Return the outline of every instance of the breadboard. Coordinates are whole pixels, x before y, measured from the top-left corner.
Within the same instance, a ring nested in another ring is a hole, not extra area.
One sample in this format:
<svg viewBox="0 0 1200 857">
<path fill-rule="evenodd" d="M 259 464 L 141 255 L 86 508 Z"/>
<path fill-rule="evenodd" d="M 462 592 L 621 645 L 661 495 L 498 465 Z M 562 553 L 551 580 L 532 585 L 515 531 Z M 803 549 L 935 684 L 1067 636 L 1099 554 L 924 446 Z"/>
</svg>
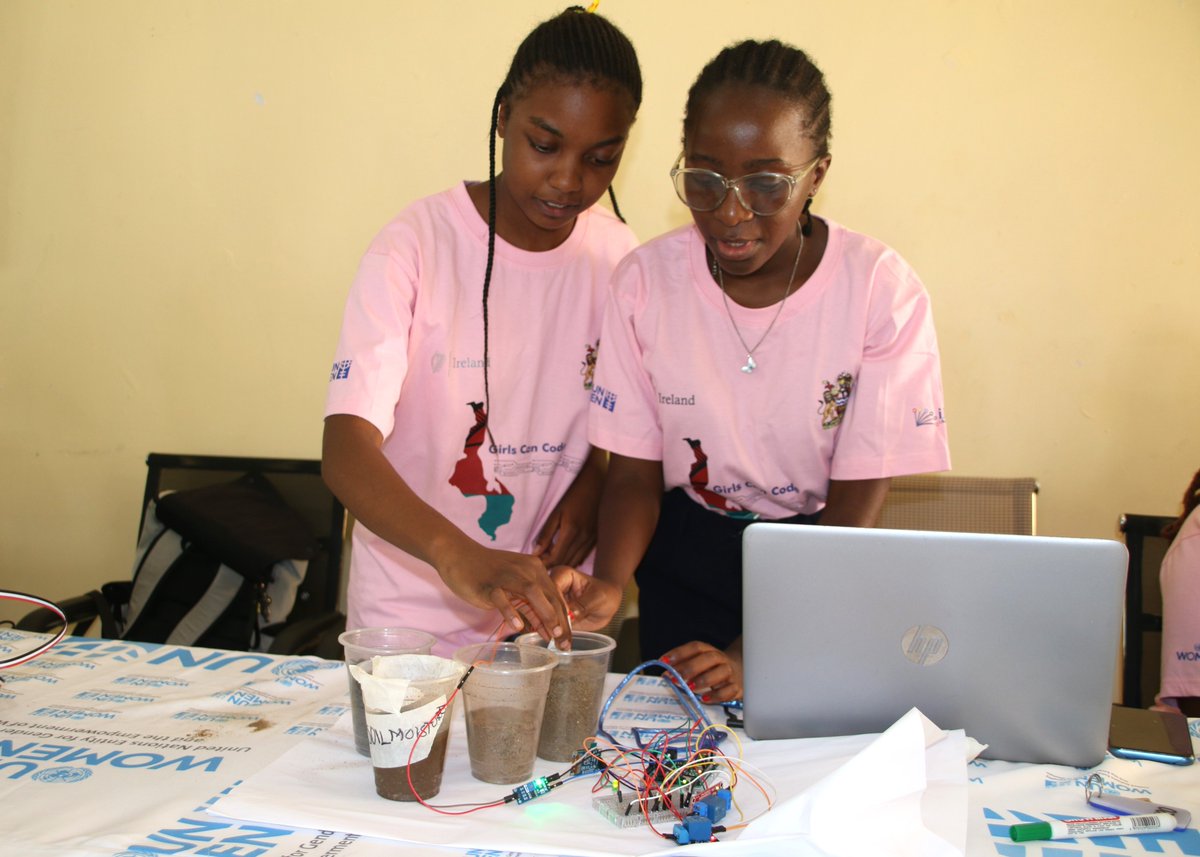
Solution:
<svg viewBox="0 0 1200 857">
<path fill-rule="evenodd" d="M 642 807 L 635 797 L 620 797 L 614 794 L 593 798 L 593 806 L 596 811 L 619 828 L 633 828 L 647 825 L 647 815 L 651 824 L 658 825 L 671 825 L 679 820 L 676 814 L 670 810 L 660 809 L 643 813 Z"/>
</svg>

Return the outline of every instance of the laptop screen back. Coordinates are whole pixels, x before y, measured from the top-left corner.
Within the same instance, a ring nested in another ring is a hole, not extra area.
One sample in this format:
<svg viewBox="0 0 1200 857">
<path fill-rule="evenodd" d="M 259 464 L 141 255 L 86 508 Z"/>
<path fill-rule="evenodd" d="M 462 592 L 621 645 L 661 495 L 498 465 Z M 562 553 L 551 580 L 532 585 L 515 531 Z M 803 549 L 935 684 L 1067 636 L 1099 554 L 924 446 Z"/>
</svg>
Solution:
<svg viewBox="0 0 1200 857">
<path fill-rule="evenodd" d="M 1121 625 L 1127 555 L 1123 544 L 1106 540 L 868 529 L 757 523 L 746 528 L 743 541 L 745 730 L 753 738 L 792 738 L 881 732 L 915 706 L 942 728 L 961 728 L 988 747 L 984 757 L 1020 761 L 1090 766 L 1102 760 L 1105 751 Z"/>
</svg>

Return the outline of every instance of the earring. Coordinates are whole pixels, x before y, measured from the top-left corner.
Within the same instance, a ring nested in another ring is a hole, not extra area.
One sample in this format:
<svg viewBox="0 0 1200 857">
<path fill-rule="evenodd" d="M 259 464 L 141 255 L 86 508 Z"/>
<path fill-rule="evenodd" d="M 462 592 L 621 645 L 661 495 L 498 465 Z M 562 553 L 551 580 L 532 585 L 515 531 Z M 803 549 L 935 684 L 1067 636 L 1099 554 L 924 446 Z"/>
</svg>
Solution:
<svg viewBox="0 0 1200 857">
<path fill-rule="evenodd" d="M 802 233 L 806 237 L 811 236 L 813 229 L 813 220 L 810 209 L 814 197 L 809 196 L 805 203 L 802 213 L 804 221 L 800 228 Z"/>
</svg>

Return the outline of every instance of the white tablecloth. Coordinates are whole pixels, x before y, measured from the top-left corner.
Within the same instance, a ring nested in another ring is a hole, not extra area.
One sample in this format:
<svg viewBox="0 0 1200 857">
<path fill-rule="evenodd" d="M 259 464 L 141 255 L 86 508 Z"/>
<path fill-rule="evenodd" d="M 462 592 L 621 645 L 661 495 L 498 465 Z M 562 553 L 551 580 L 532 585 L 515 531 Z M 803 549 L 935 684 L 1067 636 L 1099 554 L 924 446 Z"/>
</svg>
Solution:
<svg viewBox="0 0 1200 857">
<path fill-rule="evenodd" d="M 387 854 L 511 857 L 505 852 L 399 844 L 388 839 L 222 817 L 207 811 L 217 800 L 312 737 L 361 774 L 364 800 L 382 814 L 401 806 L 374 796 L 369 761 L 354 754 L 347 731 L 331 730 L 348 709 L 346 673 L 340 662 L 75 638 L 69 638 L 37 660 L 0 672 L 0 852 L 7 854 L 124 857 L 165 854 L 236 857 L 370 857 Z M 1067 842 L 1011 843 L 1007 826 L 1015 822 L 1087 815 L 1082 786 L 1091 770 L 976 760 L 968 767 L 967 854 L 1012 857 L 1048 857 L 1162 854 L 1200 856 L 1200 835 L 1195 828 L 1170 834 Z M 1106 758 L 1097 769 L 1121 793 L 1190 808 L 1200 817 L 1200 766 L 1179 767 Z M 868 740 L 860 737 L 802 742 L 759 742 L 751 751 L 770 754 L 804 752 L 780 779 L 780 797 L 813 781 Z M 549 821 L 569 803 L 590 801 L 590 784 L 578 780 L 528 804 L 494 810 Z M 454 803 L 456 788 L 482 788 L 454 765 L 466 765 L 464 742 L 447 760 L 447 779 L 437 802 Z M 36 636 L 0 630 L 0 654 L 22 652 Z M 629 843 L 646 831 L 613 829 L 614 853 L 638 853 Z M 571 855 L 571 830 L 564 830 L 559 854 Z M 1191 721 L 1193 740 L 1200 747 L 1200 721 Z M 535 774 L 563 767 L 540 762 Z M 646 838 L 645 852 L 666 843 Z"/>
</svg>

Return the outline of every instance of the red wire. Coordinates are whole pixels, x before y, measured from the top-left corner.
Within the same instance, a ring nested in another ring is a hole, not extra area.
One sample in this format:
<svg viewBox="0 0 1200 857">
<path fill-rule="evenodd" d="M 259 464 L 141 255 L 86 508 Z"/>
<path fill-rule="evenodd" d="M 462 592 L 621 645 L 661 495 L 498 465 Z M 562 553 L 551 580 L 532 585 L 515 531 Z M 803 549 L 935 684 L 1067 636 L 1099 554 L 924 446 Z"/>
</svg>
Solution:
<svg viewBox="0 0 1200 857">
<path fill-rule="evenodd" d="M 419 795 L 412 781 L 412 758 L 418 743 L 415 739 L 410 749 L 406 772 L 408 785 L 412 794 L 421 805 L 440 814 L 452 816 L 462 815 L 488 808 L 504 805 L 507 801 L 503 799 L 488 803 L 480 804 L 469 809 L 458 811 L 450 811 L 429 803 Z M 461 688 L 466 676 L 462 679 L 444 704 L 438 708 L 434 715 L 418 730 L 417 739 L 427 733 L 428 728 L 435 722 L 451 704 Z M 508 626 L 507 621 L 502 621 L 492 633 L 489 638 L 489 642 L 494 642 L 498 646 L 501 641 L 499 636 Z M 493 648 L 491 657 L 485 660 L 481 659 L 476 662 L 489 663 L 494 662 L 496 649 Z"/>
<path fill-rule="evenodd" d="M 21 665 L 41 655 L 60 642 L 66 635 L 69 625 L 66 615 L 58 605 L 48 600 L 38 597 L 19 592 L 4 590 L 0 590 L 0 598 L 18 601 L 49 609 L 58 615 L 63 624 L 62 629 L 51 639 L 36 646 L 33 650 L 9 659 L 0 660 L 0 669 Z"/>
</svg>

